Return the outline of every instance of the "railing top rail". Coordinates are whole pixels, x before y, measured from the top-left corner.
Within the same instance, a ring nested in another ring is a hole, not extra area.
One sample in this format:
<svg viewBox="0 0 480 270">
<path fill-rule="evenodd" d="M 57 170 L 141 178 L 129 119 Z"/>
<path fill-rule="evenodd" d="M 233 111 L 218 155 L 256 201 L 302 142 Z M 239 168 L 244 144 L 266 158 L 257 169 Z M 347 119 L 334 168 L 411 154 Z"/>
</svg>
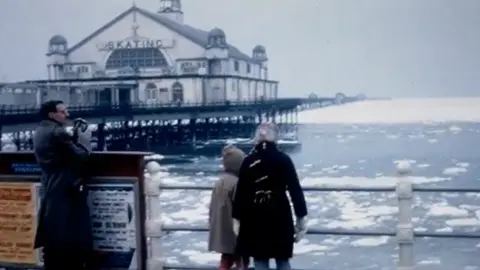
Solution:
<svg viewBox="0 0 480 270">
<path fill-rule="evenodd" d="M 177 108 L 213 107 L 218 107 L 222 108 L 229 107 L 264 106 L 270 105 L 275 106 L 296 106 L 302 104 L 303 100 L 300 98 L 283 98 L 281 99 L 262 100 L 242 101 L 233 101 L 211 102 L 186 102 L 178 103 L 174 102 L 168 103 L 146 103 L 142 102 L 132 103 L 108 103 L 104 104 L 100 103 L 96 104 L 82 104 L 76 105 L 74 104 L 69 106 L 69 112 L 86 111 L 116 111 L 128 109 L 133 110 L 144 109 Z M 39 104 L 25 104 L 23 105 L 0 105 L 0 114 L 28 114 L 37 113 L 39 108 Z"/>
<path fill-rule="evenodd" d="M 165 270 L 171 269 L 170 270 L 176 269 L 181 270 L 216 270 L 219 268 L 218 267 L 206 265 L 190 265 L 170 264 L 166 264 L 161 268 Z M 304 269 L 294 268 L 291 270 L 314 270 L 312 269 Z M 253 266 L 247 269 L 250 270 L 254 270 Z M 321 269 L 314 269 L 317 270 L 323 270 Z M 273 270 L 272 268 L 269 269 Z"/>
<path fill-rule="evenodd" d="M 312 103 L 333 100 L 333 98 L 319 98 L 315 99 L 303 98 L 277 98 L 275 99 L 259 99 L 243 101 L 230 101 L 208 102 L 184 102 L 180 103 L 174 102 L 150 103 L 140 102 L 118 103 L 104 103 L 106 104 L 96 103 L 73 104 L 68 107 L 72 109 L 95 108 L 100 107 L 107 107 L 126 106 L 138 108 L 165 107 L 192 107 L 209 105 L 207 106 L 238 105 L 267 104 L 297 104 L 299 105 L 307 103 Z M 0 104 L 0 109 L 8 110 L 25 110 L 38 109 L 40 104 L 30 103 L 32 104 Z"/>
<path fill-rule="evenodd" d="M 307 232 L 308 235 L 332 235 L 355 236 L 387 236 L 392 237 L 397 236 L 397 232 L 393 231 L 384 231 L 362 230 L 331 229 L 321 228 L 316 228 L 314 229 L 309 229 Z M 415 237 L 426 238 L 450 238 L 473 239 L 480 239 L 480 233 L 460 232 L 436 232 L 418 231 L 414 231 Z M 162 227 L 162 232 L 207 232 L 210 230 L 206 227 L 198 226 L 191 226 L 167 225 Z"/>
<path fill-rule="evenodd" d="M 302 189 L 309 192 L 330 192 L 335 191 L 358 192 L 393 192 L 397 191 L 395 186 L 364 187 L 350 186 L 305 186 Z M 413 185 L 413 191 L 418 192 L 433 192 L 456 193 L 480 193 L 480 187 L 476 188 L 456 188 L 434 187 L 426 187 L 415 185 Z M 207 191 L 212 190 L 213 186 L 183 185 L 161 185 L 159 189 L 166 190 L 203 190 Z"/>
</svg>

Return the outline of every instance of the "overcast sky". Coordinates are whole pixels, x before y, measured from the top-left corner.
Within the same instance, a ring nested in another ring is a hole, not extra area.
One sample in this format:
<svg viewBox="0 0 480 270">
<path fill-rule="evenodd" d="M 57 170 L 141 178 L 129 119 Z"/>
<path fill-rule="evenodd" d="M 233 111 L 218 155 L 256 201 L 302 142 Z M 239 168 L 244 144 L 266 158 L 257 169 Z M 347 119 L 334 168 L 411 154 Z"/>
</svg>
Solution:
<svg viewBox="0 0 480 270">
<path fill-rule="evenodd" d="M 297 96 L 315 92 L 322 96 L 330 96 L 339 91 L 349 94 L 363 92 L 371 96 L 457 96 L 480 95 L 480 0 L 269 0 L 183 0 L 186 23 L 201 28 L 208 29 L 218 26 L 226 32 L 228 41 L 249 54 L 255 44 L 262 44 L 266 47 L 270 62 L 270 78 L 280 81 L 280 90 L 282 95 Z M 46 78 L 46 51 L 49 38 L 54 34 L 63 34 L 71 46 L 132 5 L 132 0 L 0 0 L 0 81 L 5 80 L 11 81 Z M 160 0 L 135 0 L 138 7 L 154 11 L 158 10 Z M 126 30 L 125 36 L 118 39 L 127 37 L 131 33 Z"/>
</svg>

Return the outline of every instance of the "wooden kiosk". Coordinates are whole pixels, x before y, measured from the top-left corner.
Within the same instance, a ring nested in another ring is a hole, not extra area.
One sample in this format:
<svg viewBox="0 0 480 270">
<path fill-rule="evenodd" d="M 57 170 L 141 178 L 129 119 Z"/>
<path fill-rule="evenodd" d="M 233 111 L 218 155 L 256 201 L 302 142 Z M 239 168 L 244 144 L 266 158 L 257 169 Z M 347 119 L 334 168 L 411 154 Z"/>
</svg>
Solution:
<svg viewBox="0 0 480 270">
<path fill-rule="evenodd" d="M 95 268 L 103 269 L 130 270 L 128 269 L 143 270 L 147 269 L 147 248 L 145 223 L 146 217 L 146 206 L 144 194 L 144 156 L 152 154 L 141 152 L 94 152 L 91 156 L 90 172 L 93 177 L 88 186 L 88 195 L 93 226 L 95 257 Z M 0 269 L 11 270 L 24 270 L 43 269 L 41 251 L 33 249 L 33 245 L 37 222 L 37 213 L 40 203 L 39 191 L 41 171 L 32 152 L 0 152 Z M 111 226 L 112 222 L 119 223 L 124 222 L 124 226 Z"/>
</svg>

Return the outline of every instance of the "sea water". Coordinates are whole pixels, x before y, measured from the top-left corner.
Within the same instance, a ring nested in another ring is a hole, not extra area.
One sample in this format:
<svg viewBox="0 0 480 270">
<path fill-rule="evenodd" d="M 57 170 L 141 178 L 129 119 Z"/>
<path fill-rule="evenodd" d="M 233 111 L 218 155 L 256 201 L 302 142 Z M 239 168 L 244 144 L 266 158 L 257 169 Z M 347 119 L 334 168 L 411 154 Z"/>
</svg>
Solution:
<svg viewBox="0 0 480 270">
<path fill-rule="evenodd" d="M 480 141 L 480 100 L 459 99 L 375 101 L 328 108 L 300 113 L 300 120 L 307 124 L 300 126 L 299 137 L 303 145 L 302 151 L 291 156 L 296 166 L 303 186 L 394 186 L 397 181 L 395 163 L 404 159 L 412 164 L 411 181 L 422 186 L 480 188 L 480 153 L 477 146 Z M 395 237 L 335 236 L 309 235 L 295 246 L 292 263 L 294 268 L 339 270 L 352 269 L 394 269 L 397 256 L 397 246 Z M 388 231 L 394 231 L 396 224 L 397 203 L 395 193 L 343 192 L 306 192 L 310 228 Z M 416 231 L 435 232 L 475 232 L 480 235 L 480 194 L 436 193 L 416 193 L 414 197 L 414 223 Z M 471 270 L 480 268 L 480 239 L 452 239 L 416 238 L 415 243 L 415 258 L 418 269 L 452 270 L 457 269 Z M 168 225 L 207 226 L 210 191 L 199 191 L 164 190 L 161 194 L 162 219 Z M 207 233 L 176 232 L 163 237 L 163 249 L 169 263 L 181 264 L 218 265 L 219 255 L 207 252 Z M 204 185 L 213 184 L 218 177 L 220 166 L 220 158 L 192 157 L 187 164 L 163 166 L 163 184 L 192 184 Z"/>
<path fill-rule="evenodd" d="M 415 100 L 369 101 L 303 112 L 299 116 L 300 121 L 299 138 L 303 145 L 302 151 L 291 155 L 296 167 L 303 186 L 357 186 L 361 187 L 394 186 L 397 180 L 395 165 L 400 160 L 409 162 L 412 166 L 411 181 L 422 186 L 480 188 L 480 154 L 478 150 L 480 139 L 480 99 L 429 99 Z M 394 269 L 397 256 L 395 237 L 384 237 L 309 235 L 294 247 L 293 267 L 305 269 L 351 270 L 358 269 Z M 310 228 L 388 231 L 395 231 L 397 206 L 395 193 L 343 192 L 305 192 L 309 211 L 308 224 Z M 414 197 L 414 223 L 416 231 L 437 232 L 470 232 L 480 234 L 480 194 L 434 193 L 417 193 Z M 415 258 L 418 270 L 469 270 L 480 269 L 480 239 L 450 239 L 416 238 L 415 243 Z M 207 226 L 210 191 L 163 190 L 160 196 L 161 218 L 166 225 Z M 170 264 L 192 264 L 217 266 L 220 255 L 207 252 L 207 233 L 174 232 L 166 235 L 160 240 L 164 256 Z M 178 156 L 174 164 L 162 165 L 160 174 L 164 184 L 212 185 L 218 178 L 221 167 L 220 159 L 197 156 Z"/>
</svg>

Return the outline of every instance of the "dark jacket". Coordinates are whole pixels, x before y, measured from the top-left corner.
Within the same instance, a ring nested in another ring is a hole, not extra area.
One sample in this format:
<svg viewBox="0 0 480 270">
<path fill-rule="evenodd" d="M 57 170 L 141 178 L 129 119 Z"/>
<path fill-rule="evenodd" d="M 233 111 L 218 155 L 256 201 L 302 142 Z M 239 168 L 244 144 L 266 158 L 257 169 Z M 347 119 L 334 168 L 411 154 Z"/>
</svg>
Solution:
<svg viewBox="0 0 480 270">
<path fill-rule="evenodd" d="M 34 248 L 44 247 L 50 250 L 68 251 L 77 252 L 90 251 L 92 247 L 92 238 L 91 221 L 87 201 L 87 193 L 85 189 L 80 190 L 79 185 L 82 181 L 80 172 L 85 169 L 85 165 L 89 156 L 88 150 L 74 142 L 63 126 L 54 121 L 46 120 L 41 122 L 34 134 L 33 140 L 36 159 L 42 170 L 41 183 L 41 204 L 38 216 L 38 222 Z"/>
<path fill-rule="evenodd" d="M 237 252 L 244 256 L 249 256 L 258 259 L 289 259 L 293 256 L 294 233 L 294 221 L 289 200 L 286 193 L 288 191 L 294 207 L 295 215 L 299 217 L 305 217 L 307 213 L 305 198 L 293 163 L 289 156 L 279 151 L 274 143 L 268 142 L 262 142 L 256 146 L 250 155 L 246 157 L 240 170 L 234 202 L 232 216 L 240 221 L 240 230 L 237 242 Z"/>
<path fill-rule="evenodd" d="M 224 254 L 234 254 L 236 246 L 236 236 L 233 230 L 232 209 L 234 193 L 238 178 L 238 173 L 245 155 L 243 151 L 235 147 L 230 146 L 223 151 L 222 156 L 222 160 L 225 172 L 223 172 L 219 179 L 215 184 L 212 192 L 209 210 L 209 241 L 208 250 Z"/>
</svg>

